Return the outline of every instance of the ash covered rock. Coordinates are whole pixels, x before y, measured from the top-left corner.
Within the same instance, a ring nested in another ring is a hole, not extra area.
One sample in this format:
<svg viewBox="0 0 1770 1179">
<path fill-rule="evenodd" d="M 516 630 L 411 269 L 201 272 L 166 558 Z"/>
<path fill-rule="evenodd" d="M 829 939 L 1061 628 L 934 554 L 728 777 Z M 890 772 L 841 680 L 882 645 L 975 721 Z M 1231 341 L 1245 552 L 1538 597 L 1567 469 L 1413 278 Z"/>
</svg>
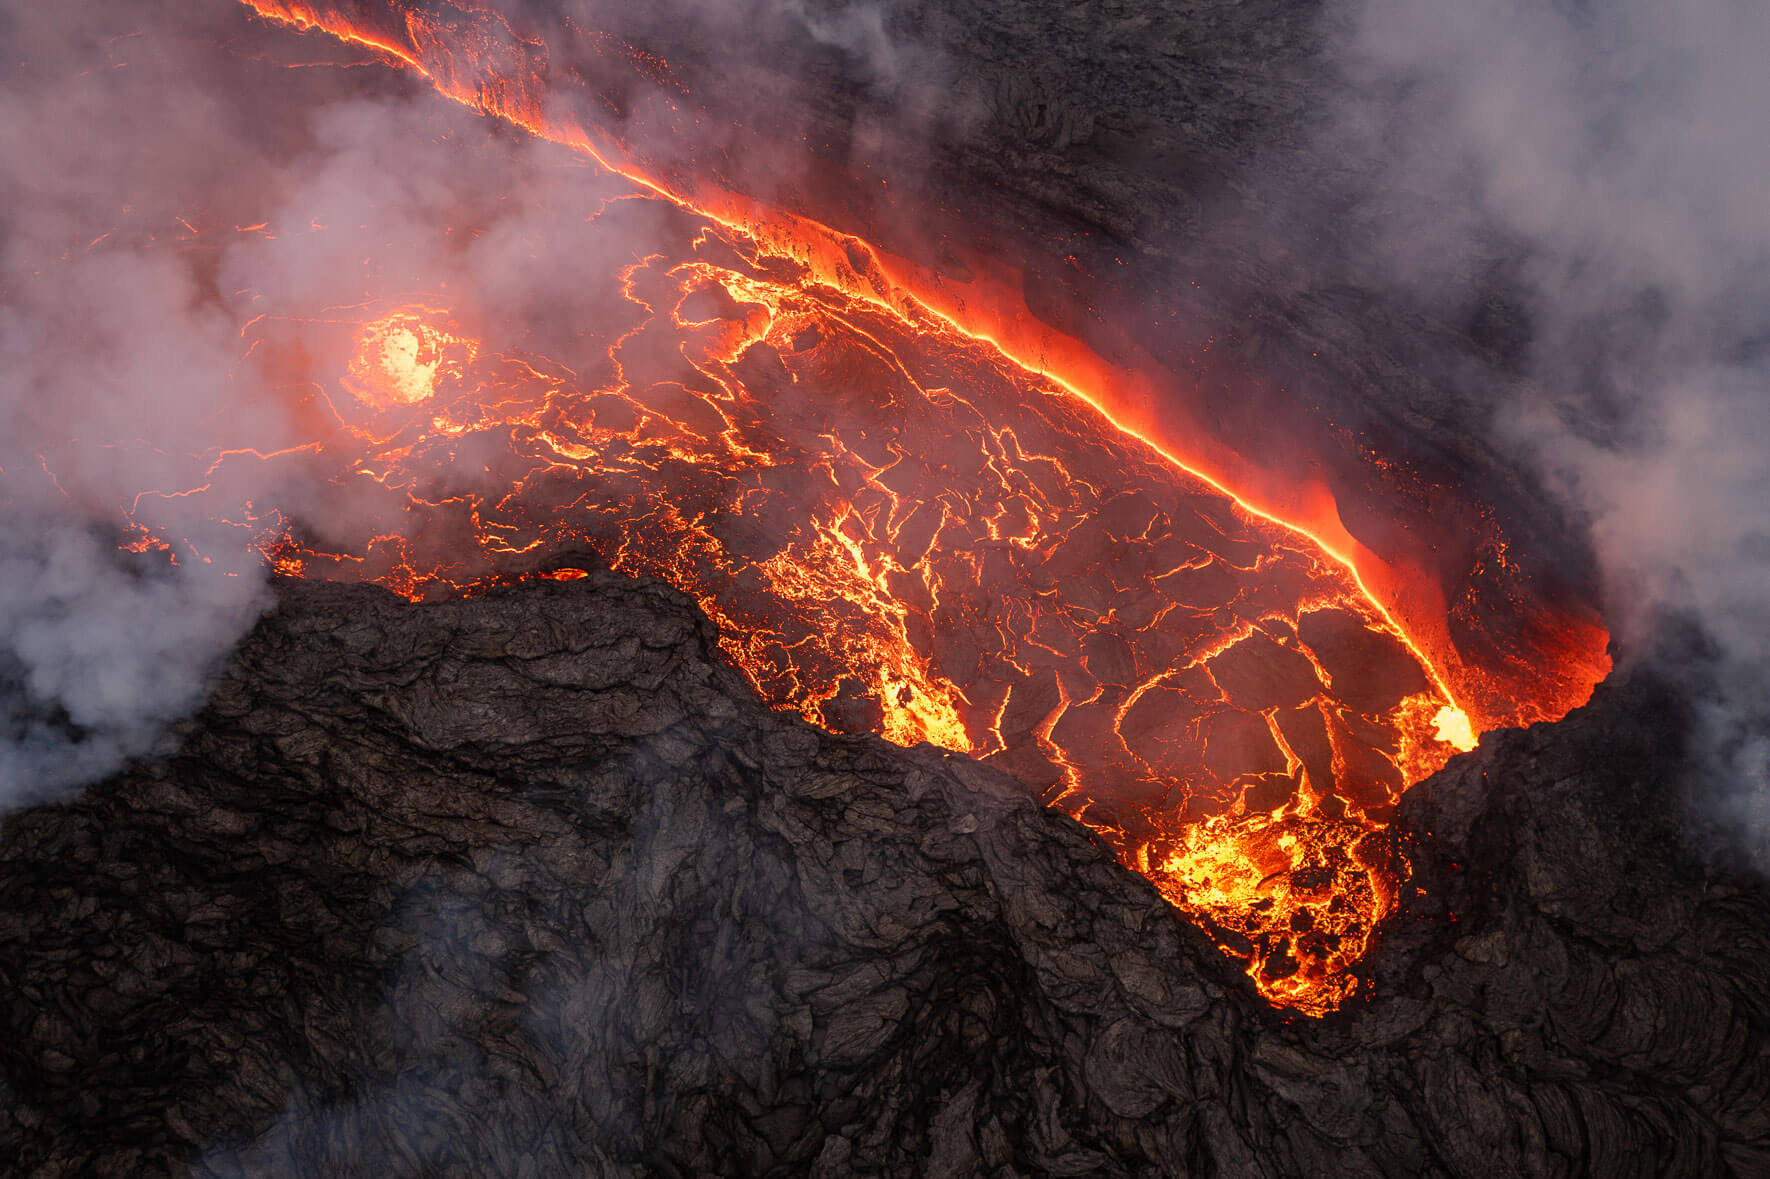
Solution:
<svg viewBox="0 0 1770 1179">
<path fill-rule="evenodd" d="M 1620 687 L 1565 724 L 1495 740 L 1408 797 L 1423 892 L 1376 959 L 1376 1000 L 1317 1025 L 1267 1010 L 1215 948 L 1069 819 L 1037 806 L 1015 781 L 962 758 L 821 732 L 757 704 L 689 600 L 660 585 L 600 574 L 578 583 L 531 582 L 478 599 L 410 607 L 376 588 L 293 583 L 237 656 L 175 758 L 94 786 L 80 802 L 10 815 L 0 845 L 0 1157 L 16 1175 L 1226 1175 L 1761 1174 L 1770 1160 L 1765 998 L 1770 904 L 1684 866 L 1664 787 L 1676 753 L 1659 747 L 1670 714 L 1649 684 Z"/>
</svg>

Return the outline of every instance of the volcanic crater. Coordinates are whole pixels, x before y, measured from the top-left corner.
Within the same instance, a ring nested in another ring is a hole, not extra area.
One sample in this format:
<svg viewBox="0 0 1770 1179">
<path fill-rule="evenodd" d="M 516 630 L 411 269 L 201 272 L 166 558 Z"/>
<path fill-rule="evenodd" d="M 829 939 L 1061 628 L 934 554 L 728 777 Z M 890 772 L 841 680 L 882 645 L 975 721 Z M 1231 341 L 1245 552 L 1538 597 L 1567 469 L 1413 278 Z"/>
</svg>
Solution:
<svg viewBox="0 0 1770 1179">
<path fill-rule="evenodd" d="M 154 452 L 167 480 L 139 488 L 105 523 L 146 583 L 231 549 L 273 570 L 270 607 L 220 670 L 200 714 L 75 800 L 9 814 L 0 841 L 0 972 L 12 996 L 0 1073 L 0 1135 L 21 1174 L 1176 1175 L 1770 1174 L 1770 894 L 1735 862 L 1701 852 L 1683 793 L 1702 639 L 1679 632 L 1615 673 L 1585 544 L 1525 473 L 1480 446 L 1469 401 L 1423 399 L 1400 341 L 1431 334 L 1404 309 L 1377 307 L 1349 328 L 1330 299 L 1254 291 L 1266 262 L 1198 228 L 1202 198 L 1298 113 L 1305 72 L 1257 79 L 1246 38 L 1300 72 L 1314 50 L 1282 5 L 1204 5 L 1211 17 L 1150 16 L 1186 43 L 1165 65 L 1201 106 L 1128 115 L 1122 57 L 1093 85 L 1097 36 L 1029 75 L 1016 49 L 1054 36 L 1029 5 L 960 30 L 924 12 L 949 57 L 998 84 L 950 82 L 953 110 L 911 119 L 871 63 L 813 21 L 759 27 L 776 56 L 723 57 L 701 29 L 547 4 L 245 1 L 226 52 L 398 94 L 444 210 L 379 259 L 347 302 L 329 285 L 241 293 L 235 381 L 273 404 L 218 445 Z M 206 284 L 301 246 L 335 262 L 361 243 L 285 194 L 247 193 L 149 251 L 194 252 Z M 486 265 L 490 240 L 539 272 L 554 252 L 574 259 L 564 290 Z M 350 215 L 391 225 L 414 191 L 394 186 Z M 757 87 L 804 112 L 778 124 L 733 94 Z M 1444 369 L 1475 363 L 1486 336 L 1448 334 Z M 1225 274 L 1183 293 L 1174 268 L 1207 261 Z M 535 192 L 503 190 L 499 176 L 546 177 Z M 1156 147 L 1120 151 L 1138 119 Z"/>
</svg>

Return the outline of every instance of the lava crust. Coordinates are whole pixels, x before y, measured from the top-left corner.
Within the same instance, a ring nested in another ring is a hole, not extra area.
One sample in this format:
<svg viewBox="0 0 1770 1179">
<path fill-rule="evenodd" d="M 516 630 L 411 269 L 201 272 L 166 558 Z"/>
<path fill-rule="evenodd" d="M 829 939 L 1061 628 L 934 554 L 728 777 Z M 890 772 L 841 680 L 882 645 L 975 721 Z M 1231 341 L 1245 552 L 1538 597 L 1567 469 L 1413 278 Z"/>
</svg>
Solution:
<svg viewBox="0 0 1770 1179">
<path fill-rule="evenodd" d="M 577 582 L 531 581 L 466 600 L 410 605 L 376 586 L 280 583 L 280 604 L 238 651 L 176 755 L 93 786 L 79 801 L 10 815 L 0 845 L 0 975 L 9 998 L 0 1045 L 0 1147 L 10 1174 L 649 1175 L 1748 1175 L 1769 1168 L 1770 899 L 1683 864 L 1670 787 L 1679 721 L 1666 690 L 1644 677 L 1610 686 L 1562 724 L 1492 738 L 1403 799 L 1420 884 L 1374 957 L 1374 997 L 1321 1022 L 1272 1012 L 1213 944 L 1071 819 L 1037 804 L 1022 784 L 961 756 L 824 731 L 759 703 L 691 600 L 659 583 L 599 571 Z"/>
</svg>

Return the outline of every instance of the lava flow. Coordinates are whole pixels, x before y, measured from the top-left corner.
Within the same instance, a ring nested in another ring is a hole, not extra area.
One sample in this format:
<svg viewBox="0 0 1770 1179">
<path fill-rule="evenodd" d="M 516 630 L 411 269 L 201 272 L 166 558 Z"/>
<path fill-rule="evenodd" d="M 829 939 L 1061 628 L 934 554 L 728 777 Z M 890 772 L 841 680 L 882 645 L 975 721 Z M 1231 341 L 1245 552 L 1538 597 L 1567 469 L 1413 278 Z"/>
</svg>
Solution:
<svg viewBox="0 0 1770 1179">
<path fill-rule="evenodd" d="M 1252 515 L 1024 368 L 934 319 L 904 317 L 817 283 L 744 237 L 709 223 L 676 256 L 650 255 L 618 276 L 626 316 L 604 318 L 595 372 L 482 343 L 422 304 L 365 310 L 361 326 L 264 319 L 251 345 L 269 356 L 303 346 L 346 353 L 327 447 L 385 498 L 385 508 L 357 544 L 329 547 L 283 534 L 280 518 L 261 522 L 260 543 L 285 574 L 374 578 L 413 598 L 477 589 L 530 555 L 591 550 L 620 570 L 662 578 L 693 595 L 719 624 L 722 645 L 767 702 L 837 731 L 872 731 L 905 745 L 924 740 L 999 763 L 1104 835 L 1123 858 L 1247 962 L 1266 995 L 1309 1012 L 1331 1009 L 1353 988 L 1348 970 L 1393 902 L 1397 879 L 1382 823 L 1405 785 L 1434 770 L 1469 737 L 1459 709 L 1347 570 L 1304 536 Z"/>
<path fill-rule="evenodd" d="M 1401 792 L 1474 743 L 1474 726 L 1432 663 L 1342 560 L 1307 533 L 1254 510 L 1110 418 L 1088 398 L 900 289 L 882 297 L 875 255 L 858 245 L 834 265 L 783 216 L 759 230 L 644 177 L 625 205 L 664 207 L 673 228 L 657 251 L 584 282 L 611 288 L 613 307 L 578 332 L 570 355 L 546 354 L 492 321 L 453 322 L 449 300 L 433 294 L 367 304 L 349 313 L 263 315 L 248 326 L 247 350 L 267 372 L 302 358 L 287 386 L 315 424 L 311 447 L 360 501 L 355 522 L 329 522 L 323 534 L 267 505 L 228 500 L 229 469 L 278 461 L 245 449 L 206 456 L 206 482 L 178 495 L 233 523 L 286 575 L 374 579 L 411 598 L 475 591 L 565 553 L 589 551 L 619 570 L 661 578 L 694 597 L 718 624 L 722 646 L 767 702 L 837 732 L 873 732 L 904 745 L 925 741 L 997 763 L 1089 826 L 1245 966 L 1269 999 L 1312 1015 L 1335 1009 L 1357 988 L 1351 969 L 1396 901 L 1399 870 L 1386 826 Z M 248 0 L 259 12 L 348 37 L 432 78 L 443 92 L 586 151 L 588 133 L 560 134 L 528 89 L 461 85 L 409 47 L 306 6 Z M 136 499 L 132 521 L 167 542 L 147 500 Z M 448 31 L 432 26 L 410 35 L 433 47 Z"/>
</svg>

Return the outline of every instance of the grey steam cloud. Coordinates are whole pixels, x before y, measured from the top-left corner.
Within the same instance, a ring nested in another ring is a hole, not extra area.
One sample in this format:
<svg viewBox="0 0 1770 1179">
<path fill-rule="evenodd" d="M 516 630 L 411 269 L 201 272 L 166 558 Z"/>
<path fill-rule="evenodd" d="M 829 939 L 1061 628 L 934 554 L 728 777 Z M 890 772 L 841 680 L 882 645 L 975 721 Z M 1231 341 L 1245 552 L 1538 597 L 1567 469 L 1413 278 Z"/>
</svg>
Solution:
<svg viewBox="0 0 1770 1179">
<path fill-rule="evenodd" d="M 570 315 L 595 315 L 596 292 L 584 292 L 583 275 L 610 272 L 644 246 L 648 223 L 643 210 L 602 229 L 589 217 L 615 189 L 561 150 L 527 143 L 384 69 L 308 68 L 298 37 L 266 37 L 236 0 L 94 0 L 76 5 L 0 6 L 0 217 L 0 809 L 62 796 L 176 740 L 173 727 L 202 704 L 219 663 L 271 602 L 266 573 L 239 533 L 212 520 L 213 504 L 151 493 L 144 501 L 158 534 L 178 539 L 173 556 L 119 552 L 127 512 L 142 492 L 176 492 L 202 481 L 205 457 L 236 446 L 271 451 L 311 440 L 280 379 L 249 356 L 241 332 L 254 317 L 360 305 L 367 296 L 447 292 L 463 312 L 474 296 L 535 337 L 570 336 Z M 229 467 L 230 496 L 280 510 L 317 534 L 347 533 L 367 509 L 319 463 L 295 459 L 261 469 Z M 455 224 L 476 225 L 475 235 L 449 235 Z"/>
<path fill-rule="evenodd" d="M 153 749 L 168 725 L 200 703 L 205 673 L 263 607 L 263 579 L 251 564 L 186 555 L 178 567 L 127 560 L 117 551 L 118 507 L 137 491 L 170 486 L 169 452 L 240 424 L 270 437 L 227 386 L 238 334 L 225 309 L 206 297 L 195 257 L 140 249 L 142 234 L 177 232 L 176 217 L 197 215 L 198 191 L 226 191 L 230 155 L 247 168 L 253 156 L 213 77 L 143 41 L 129 63 L 130 36 L 159 6 L 94 3 L 68 6 L 8 5 L 0 14 L 0 40 L 8 49 L 0 75 L 0 808 L 56 796 Z M 206 34 L 200 13 L 181 21 L 186 37 Z M 213 538 L 199 521 L 187 533 L 201 546 Z"/>
<path fill-rule="evenodd" d="M 1499 274 L 1517 296 L 1526 339 L 1524 364 L 1496 427 L 1513 452 L 1526 454 L 1562 501 L 1590 521 L 1606 583 L 1607 612 L 1626 654 L 1646 649 L 1655 619 L 1677 614 L 1698 621 L 1715 650 L 1698 733 L 1708 791 L 1721 791 L 1723 819 L 1762 854 L 1770 812 L 1770 361 L 1770 7 L 1757 0 L 1462 0 L 1345 0 L 1327 10 L 1333 56 L 1350 91 L 1332 131 L 1333 147 L 1368 178 L 1361 205 L 1378 231 L 1371 279 L 1443 308 L 1457 304 Z"/>
</svg>

